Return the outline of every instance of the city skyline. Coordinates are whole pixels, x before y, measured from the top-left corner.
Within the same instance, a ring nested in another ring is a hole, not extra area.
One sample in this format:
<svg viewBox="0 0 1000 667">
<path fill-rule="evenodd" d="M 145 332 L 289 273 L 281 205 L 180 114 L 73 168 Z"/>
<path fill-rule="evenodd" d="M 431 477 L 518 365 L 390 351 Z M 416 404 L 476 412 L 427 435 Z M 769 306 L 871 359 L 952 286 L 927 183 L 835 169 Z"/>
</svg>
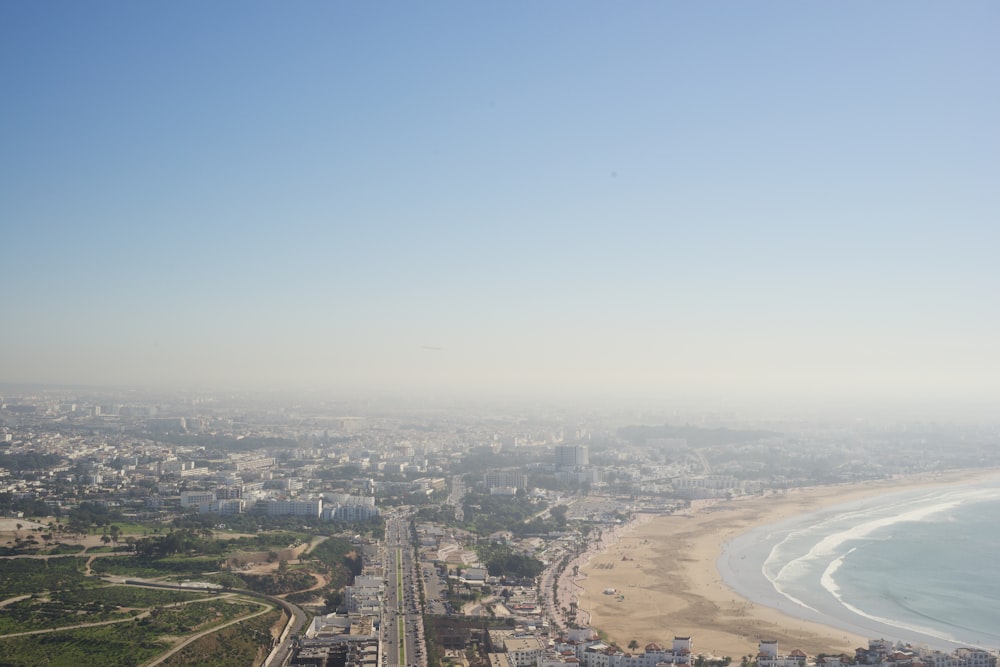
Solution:
<svg viewBox="0 0 1000 667">
<path fill-rule="evenodd" d="M 0 7 L 0 68 L 9 101 L 0 111 L 4 150 L 0 195 L 4 323 L 0 330 L 0 381 L 434 395 L 668 400 L 744 406 L 860 407 L 944 415 L 989 415 L 1000 394 L 997 144 L 996 4 L 878 3 L 729 6 L 638 3 L 621 8 L 586 2 L 504 6 L 217 3 L 203 7 L 50 4 Z"/>
</svg>

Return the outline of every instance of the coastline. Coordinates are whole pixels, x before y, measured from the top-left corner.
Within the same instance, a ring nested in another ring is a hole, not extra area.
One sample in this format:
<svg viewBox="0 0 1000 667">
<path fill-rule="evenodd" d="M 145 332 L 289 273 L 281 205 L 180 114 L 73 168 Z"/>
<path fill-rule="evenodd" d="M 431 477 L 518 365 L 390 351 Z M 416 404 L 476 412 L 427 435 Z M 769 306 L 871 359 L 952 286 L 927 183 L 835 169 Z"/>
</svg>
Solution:
<svg viewBox="0 0 1000 667">
<path fill-rule="evenodd" d="M 589 553 L 575 584 L 582 619 L 624 648 L 634 638 L 641 646 L 653 641 L 668 643 L 672 636 L 692 636 L 695 653 L 736 659 L 756 653 L 759 640 L 777 640 L 782 654 L 798 648 L 810 655 L 847 653 L 852 655 L 856 647 L 866 646 L 870 637 L 804 618 L 750 600 L 735 592 L 726 582 L 719 569 L 726 544 L 755 529 L 837 505 L 921 487 L 944 486 L 997 475 L 997 470 L 949 472 L 855 484 L 811 487 L 725 501 L 696 501 L 687 512 L 641 520 L 617 532 L 616 539 L 605 543 L 599 553 Z"/>
</svg>

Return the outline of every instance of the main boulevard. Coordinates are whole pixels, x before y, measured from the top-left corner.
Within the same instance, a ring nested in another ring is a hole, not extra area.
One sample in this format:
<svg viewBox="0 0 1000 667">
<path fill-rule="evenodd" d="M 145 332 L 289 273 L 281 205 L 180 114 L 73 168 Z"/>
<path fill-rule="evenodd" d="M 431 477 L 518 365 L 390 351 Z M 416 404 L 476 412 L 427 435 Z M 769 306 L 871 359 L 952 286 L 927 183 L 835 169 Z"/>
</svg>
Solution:
<svg viewBox="0 0 1000 667">
<path fill-rule="evenodd" d="M 420 579 L 417 575 L 412 544 L 409 532 L 409 520 L 406 514 L 387 515 L 383 559 L 385 564 L 386 590 L 380 640 L 383 667 L 426 666 L 426 655 L 422 614 L 419 591 Z"/>
</svg>

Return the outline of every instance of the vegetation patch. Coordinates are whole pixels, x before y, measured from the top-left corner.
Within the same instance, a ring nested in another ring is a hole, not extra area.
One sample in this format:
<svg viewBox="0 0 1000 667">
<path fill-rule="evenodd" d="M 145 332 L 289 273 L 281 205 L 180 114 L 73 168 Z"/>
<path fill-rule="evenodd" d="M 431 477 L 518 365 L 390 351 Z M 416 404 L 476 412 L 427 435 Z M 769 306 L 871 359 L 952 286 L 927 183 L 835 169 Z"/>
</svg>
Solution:
<svg viewBox="0 0 1000 667">
<path fill-rule="evenodd" d="M 98 585 L 84 575 L 85 558 L 69 557 L 42 559 L 14 559 L 0 560 L 0 599 L 26 594 L 33 594 L 43 591 L 78 588 Z"/>
<path fill-rule="evenodd" d="M 307 572 L 298 570 L 279 569 L 279 571 L 268 574 L 234 574 L 234 576 L 243 581 L 246 589 L 269 595 L 279 595 L 302 590 L 316 585 L 316 578 Z"/>
<path fill-rule="evenodd" d="M 91 566 L 92 571 L 101 575 L 111 575 L 145 577 L 161 577 L 169 575 L 176 575 L 197 576 L 203 573 L 217 571 L 220 565 L 218 557 L 174 557 L 154 558 L 137 555 L 133 556 L 101 558 L 95 559 Z"/>
<path fill-rule="evenodd" d="M 512 496 L 495 496 L 477 493 L 467 493 L 463 500 L 463 510 L 464 522 L 458 525 L 464 529 L 484 537 L 499 531 L 509 531 L 516 536 L 521 537 L 532 534 L 542 534 L 558 530 L 564 530 L 566 526 L 565 507 L 552 507 L 546 520 L 541 517 L 547 507 L 545 502 L 534 502 L 523 494 Z M 420 519 L 433 520 L 443 517 L 432 515 L 420 515 Z M 453 517 L 448 523 L 455 524 Z"/>
<path fill-rule="evenodd" d="M 361 572 L 361 559 L 349 541 L 343 538 L 331 537 L 317 545 L 310 554 L 311 558 L 317 560 L 325 566 L 331 578 L 330 587 L 337 589 L 350 584 L 353 578 Z"/>
<path fill-rule="evenodd" d="M 56 591 L 46 595 L 37 595 L 7 605 L 0 617 L 0 634 L 8 634 L 127 618 L 137 615 L 150 608 L 199 599 L 205 597 L 205 593 L 148 589 L 124 586 L 104 586 L 91 588 Z"/>
<path fill-rule="evenodd" d="M 54 555 L 73 554 L 78 554 L 86 548 L 83 544 L 76 544 L 58 543 L 53 547 L 41 553 Z"/>
<path fill-rule="evenodd" d="M 65 602 L 70 603 L 85 604 L 94 602 L 121 607 L 141 607 L 160 606 L 193 600 L 205 597 L 205 593 L 198 591 L 182 591 L 119 585 L 109 585 L 98 588 L 60 592 L 54 595 Z"/>
<path fill-rule="evenodd" d="M 536 558 L 516 552 L 508 545 L 496 544 L 484 544 L 475 546 L 481 562 L 485 565 L 491 576 L 507 577 L 520 579 L 525 578 L 534 578 L 542 572 L 544 565 Z"/>
<path fill-rule="evenodd" d="M 183 635 L 209 628 L 260 609 L 260 605 L 254 602 L 216 598 L 168 608 L 158 608 L 151 611 L 149 616 L 138 621 L 138 625 L 155 635 Z"/>
<path fill-rule="evenodd" d="M 242 667 L 261 664 L 268 653 L 273 639 L 272 628 L 276 626 L 283 617 L 282 611 L 274 610 L 264 615 L 249 619 L 196 640 L 163 662 L 164 667 L 185 667 L 196 664 L 202 667 Z"/>
<path fill-rule="evenodd" d="M 0 638 L 0 667 L 63 665 L 70 667 L 138 665 L 165 651 L 176 638 L 211 629 L 234 619 L 259 612 L 261 604 L 244 598 L 222 597 L 199 591 L 178 591 L 112 585 L 99 587 L 66 589 L 17 601 L 7 606 L 0 618 L 0 634 L 27 632 L 55 628 L 52 632 Z M 262 646 L 270 646 L 270 623 L 247 633 L 246 637 L 259 639 Z M 108 622 L 112 624 L 65 627 Z"/>
<path fill-rule="evenodd" d="M 116 624 L 17 637 L 0 638 L 0 666 L 9 667 L 131 667 L 142 664 L 168 648 L 167 644 L 155 641 L 154 635 L 134 622 Z"/>
</svg>

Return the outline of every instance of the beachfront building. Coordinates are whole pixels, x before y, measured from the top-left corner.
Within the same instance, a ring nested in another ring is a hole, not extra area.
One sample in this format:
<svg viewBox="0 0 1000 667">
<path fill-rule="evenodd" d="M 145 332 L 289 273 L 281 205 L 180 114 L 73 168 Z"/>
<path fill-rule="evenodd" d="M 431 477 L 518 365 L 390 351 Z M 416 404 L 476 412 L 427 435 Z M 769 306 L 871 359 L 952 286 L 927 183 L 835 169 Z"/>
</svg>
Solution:
<svg viewBox="0 0 1000 667">
<path fill-rule="evenodd" d="M 691 663 L 692 649 L 692 641 L 690 637 L 675 637 L 672 645 L 669 649 L 661 644 L 654 642 L 647 645 L 643 653 L 632 654 L 598 640 L 579 640 L 567 638 L 555 644 L 555 649 L 564 654 L 570 652 L 578 659 L 581 667 L 656 667 L 660 665 L 687 665 Z"/>
<path fill-rule="evenodd" d="M 758 667 L 803 667 L 806 663 L 807 657 L 805 653 L 797 649 L 786 655 L 780 655 L 778 647 L 778 642 L 775 640 L 766 640 L 759 643 L 757 659 Z"/>
<path fill-rule="evenodd" d="M 895 647 L 893 643 L 884 639 L 873 640 L 869 641 L 868 648 L 860 648 L 856 649 L 856 662 L 859 664 L 870 665 L 879 664 L 886 656 L 890 655 L 895 651 Z"/>
<path fill-rule="evenodd" d="M 882 638 L 878 640 L 870 640 L 868 648 L 860 648 L 856 650 L 856 662 L 860 665 L 873 665 L 881 667 L 909 667 L 913 666 L 934 667 L 997 667 L 997 653 L 975 648 L 960 648 L 950 653 L 899 643 L 895 644 Z"/>
<path fill-rule="evenodd" d="M 538 660 L 537 667 L 579 667 L 580 661 L 571 655 L 563 655 L 550 650 Z"/>
<path fill-rule="evenodd" d="M 690 636 L 685 637 L 674 637 L 670 657 L 673 659 L 664 661 L 674 664 L 686 664 L 690 662 L 690 657 L 692 653 L 692 640 Z"/>
<path fill-rule="evenodd" d="M 934 651 L 920 660 L 928 667 L 958 667 L 959 660 L 958 656 L 940 651 Z"/>
<path fill-rule="evenodd" d="M 516 667 L 536 667 L 538 662 L 546 652 L 546 645 L 540 638 L 532 634 L 499 630 L 491 630 L 489 634 L 491 642 L 494 648 L 502 648 L 509 657 L 510 662 Z"/>
<path fill-rule="evenodd" d="M 754 489 L 760 489 L 757 484 L 738 479 L 730 475 L 705 475 L 701 476 L 679 476 L 671 478 L 673 493 L 676 497 L 690 500 L 695 499 L 718 498 L 743 495 Z"/>
<path fill-rule="evenodd" d="M 986 650 L 971 648 L 959 648 L 953 653 L 960 658 L 960 667 L 997 667 L 997 655 Z"/>
<path fill-rule="evenodd" d="M 817 657 L 814 664 L 818 667 L 848 667 L 854 664 L 848 655 L 843 654 L 839 656 L 827 656 Z"/>
</svg>

